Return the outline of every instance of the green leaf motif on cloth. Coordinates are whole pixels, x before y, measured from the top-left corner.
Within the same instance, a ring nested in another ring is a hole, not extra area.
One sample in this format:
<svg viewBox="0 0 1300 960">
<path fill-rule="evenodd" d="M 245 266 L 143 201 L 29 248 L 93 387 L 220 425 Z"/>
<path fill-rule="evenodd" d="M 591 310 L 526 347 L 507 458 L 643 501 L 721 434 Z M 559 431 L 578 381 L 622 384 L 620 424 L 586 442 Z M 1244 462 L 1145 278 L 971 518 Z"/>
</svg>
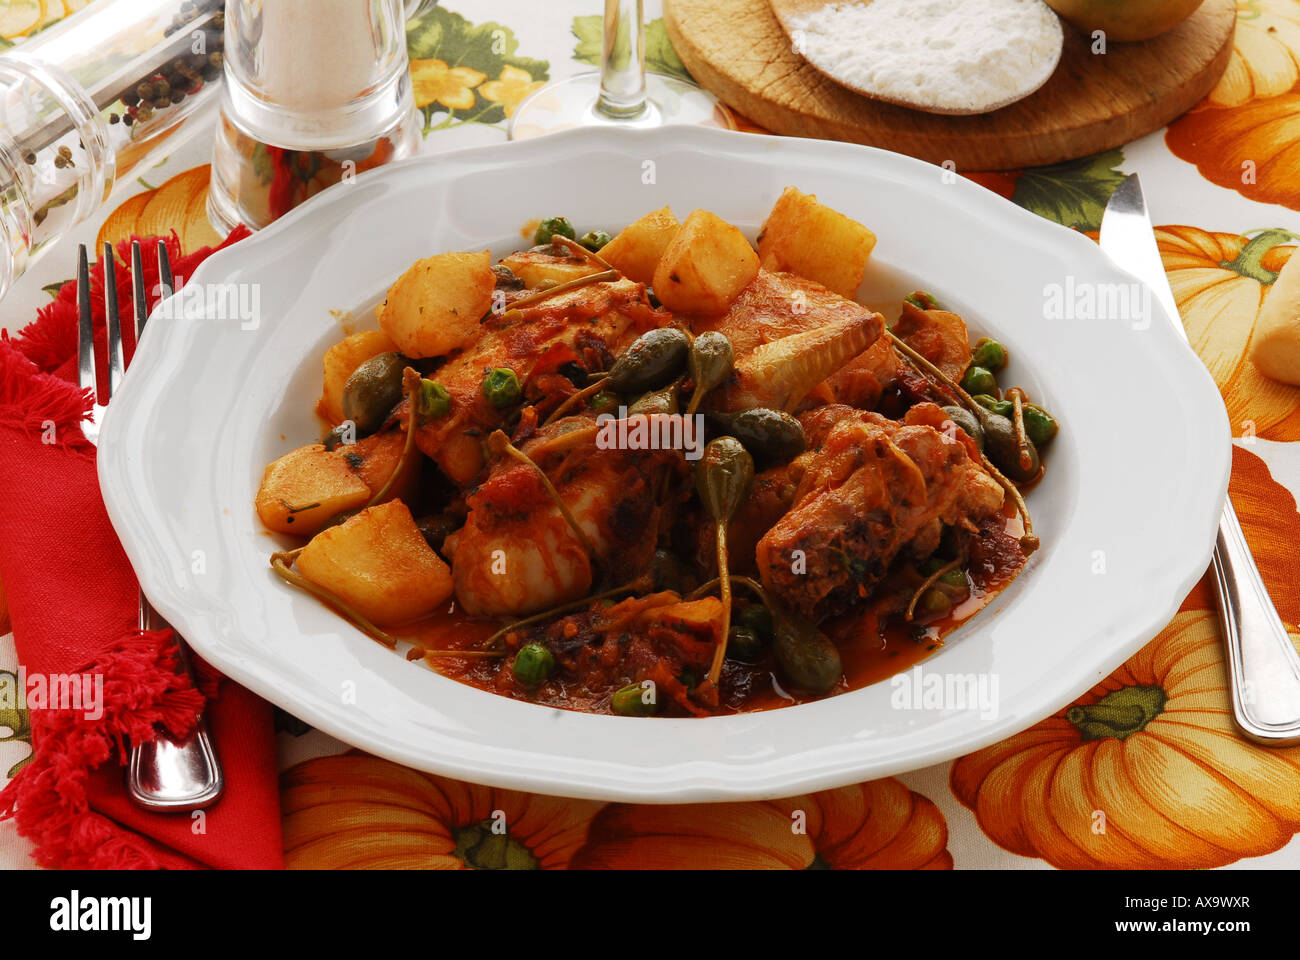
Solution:
<svg viewBox="0 0 1300 960">
<path fill-rule="evenodd" d="M 8 735 L 0 735 L 0 742 L 20 741 L 31 745 L 31 729 L 29 712 L 24 704 L 25 700 L 16 675 L 8 671 L 0 671 L 0 729 L 8 729 Z M 30 754 L 9 769 L 6 776 L 11 779 L 32 759 Z"/>
<path fill-rule="evenodd" d="M 512 30 L 496 22 L 472 23 L 461 15 L 438 6 L 407 24 L 407 44 L 416 103 L 425 120 L 423 134 L 467 123 L 500 124 L 527 93 L 549 77 L 549 61 L 517 56 L 519 42 Z"/>
<path fill-rule="evenodd" d="M 647 70 L 689 81 L 693 79 L 678 57 L 667 35 L 662 19 L 657 19 L 645 24 L 644 41 Z M 573 56 L 577 61 L 599 67 L 602 49 L 603 15 L 575 16 L 572 27 L 572 33 L 578 42 L 575 46 Z M 626 42 L 620 43 L 616 40 L 615 51 L 624 51 L 627 46 Z"/>
<path fill-rule="evenodd" d="M 1013 202 L 1045 218 L 1080 231 L 1099 230 L 1102 214 L 1111 195 L 1126 174 L 1117 169 L 1124 161 L 1123 151 L 1118 148 L 1095 155 L 1049 166 L 1026 169 L 1017 181 Z"/>
</svg>

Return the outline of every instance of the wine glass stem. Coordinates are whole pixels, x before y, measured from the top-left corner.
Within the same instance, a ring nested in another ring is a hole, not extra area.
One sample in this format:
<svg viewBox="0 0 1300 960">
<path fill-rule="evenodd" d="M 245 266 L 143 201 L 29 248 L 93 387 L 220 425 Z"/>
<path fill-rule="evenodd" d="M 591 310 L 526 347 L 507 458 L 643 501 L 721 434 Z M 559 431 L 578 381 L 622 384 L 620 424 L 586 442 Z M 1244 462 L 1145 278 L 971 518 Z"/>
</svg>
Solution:
<svg viewBox="0 0 1300 960">
<path fill-rule="evenodd" d="M 640 116 L 646 109 L 645 60 L 643 26 L 643 0 L 605 0 L 601 68 L 601 89 L 596 108 L 601 114 L 614 119 L 630 119 Z"/>
</svg>

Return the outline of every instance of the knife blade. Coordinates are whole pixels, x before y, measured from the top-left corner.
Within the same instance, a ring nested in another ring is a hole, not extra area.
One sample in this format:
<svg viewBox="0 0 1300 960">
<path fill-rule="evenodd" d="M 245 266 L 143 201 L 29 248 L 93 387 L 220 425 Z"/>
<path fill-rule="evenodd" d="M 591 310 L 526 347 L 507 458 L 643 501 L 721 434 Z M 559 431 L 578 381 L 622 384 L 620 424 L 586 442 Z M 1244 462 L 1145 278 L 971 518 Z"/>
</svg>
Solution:
<svg viewBox="0 0 1300 960">
<path fill-rule="evenodd" d="M 1188 340 L 1160 255 L 1153 228 L 1147 210 L 1138 174 L 1134 173 L 1127 176 L 1114 191 L 1103 213 L 1099 234 L 1099 244 L 1102 250 L 1114 263 L 1142 280 L 1161 305 L 1184 341 Z"/>
<path fill-rule="evenodd" d="M 1220 624 L 1224 634 L 1234 720 L 1246 737 L 1267 746 L 1289 746 L 1300 742 L 1300 660 L 1262 580 L 1230 499 L 1224 500 L 1212 563 Z M 1099 234 L 1099 247 L 1116 265 L 1141 279 L 1162 307 L 1184 342 L 1189 342 L 1160 255 L 1137 173 L 1127 176 L 1115 190 L 1104 211 Z"/>
</svg>

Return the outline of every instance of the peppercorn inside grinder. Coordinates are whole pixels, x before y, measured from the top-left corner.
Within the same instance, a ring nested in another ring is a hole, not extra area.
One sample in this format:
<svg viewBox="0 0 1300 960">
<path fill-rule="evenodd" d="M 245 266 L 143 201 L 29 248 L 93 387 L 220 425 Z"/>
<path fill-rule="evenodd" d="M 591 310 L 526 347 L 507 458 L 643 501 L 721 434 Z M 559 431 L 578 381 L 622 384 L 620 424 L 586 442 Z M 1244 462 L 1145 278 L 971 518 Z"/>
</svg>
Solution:
<svg viewBox="0 0 1300 960">
<path fill-rule="evenodd" d="M 203 117 L 215 112 L 217 86 L 221 83 L 224 25 L 221 0 L 100 0 L 0 55 L 0 297 L 59 238 L 101 209 L 117 186 L 128 182 L 205 126 Z"/>
<path fill-rule="evenodd" d="M 213 158 L 208 214 L 219 229 L 232 229 L 238 222 L 259 230 L 320 191 L 368 169 L 415 154 L 418 147 L 418 130 L 405 43 L 405 13 L 401 0 L 278 0 L 274 5 L 247 0 L 227 0 L 225 24 L 225 77 Z"/>
</svg>

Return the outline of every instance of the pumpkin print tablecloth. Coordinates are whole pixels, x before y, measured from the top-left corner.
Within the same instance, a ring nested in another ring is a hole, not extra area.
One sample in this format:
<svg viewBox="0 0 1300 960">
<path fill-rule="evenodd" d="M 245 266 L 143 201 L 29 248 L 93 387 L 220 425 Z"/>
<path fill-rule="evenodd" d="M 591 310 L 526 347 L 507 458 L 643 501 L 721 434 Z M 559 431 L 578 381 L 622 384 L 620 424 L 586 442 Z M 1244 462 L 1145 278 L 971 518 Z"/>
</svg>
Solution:
<svg viewBox="0 0 1300 960">
<path fill-rule="evenodd" d="M 282 714 L 279 735 L 285 856 L 289 867 L 565 868 L 569 867 L 1026 868 L 1300 866 L 1300 748 L 1267 751 L 1240 738 L 1231 723 L 1222 645 L 1209 584 L 1202 580 L 1165 631 L 1087 695 L 1018 735 L 949 763 L 895 777 L 778 801 L 684 806 L 601 804 L 499 790 L 414 771 L 358 752 Z M 969 176 L 1043 217 L 1085 232 L 1096 231 L 1109 194 L 1127 172 L 1141 172 L 1166 270 L 1191 341 L 1222 389 L 1234 431 L 1232 495 L 1280 614 L 1291 628 L 1300 622 L 1300 591 L 1292 557 L 1300 536 L 1300 390 L 1265 379 L 1245 357 L 1261 302 L 1300 238 L 1300 0 L 1240 0 L 1235 48 L 1227 72 L 1203 103 L 1168 128 L 1118 150 L 1046 168 Z M 522 99 L 544 82 L 594 67 L 600 51 L 600 4 L 553 0 L 540 8 L 526 0 L 450 0 L 408 24 L 408 47 L 425 153 L 505 140 L 505 121 Z M 218 240 L 204 213 L 212 132 L 206 130 L 131 187 L 76 237 L 85 242 L 176 231 L 186 251 Z M 16 332 L 70 275 L 73 244 L 67 243 L 25 277 L 0 307 L 0 326 Z M 85 4 L 66 0 L 0 0 L 0 48 L 14 43 Z M 0 710 L 0 784 L 26 762 L 30 729 L 24 712 Z M 651 1 L 646 47 L 651 70 L 685 76 Z M 11 822 L 0 825 L 0 867 L 31 867 L 28 849 Z M 0 592 L 0 672 L 18 667 Z"/>
</svg>

